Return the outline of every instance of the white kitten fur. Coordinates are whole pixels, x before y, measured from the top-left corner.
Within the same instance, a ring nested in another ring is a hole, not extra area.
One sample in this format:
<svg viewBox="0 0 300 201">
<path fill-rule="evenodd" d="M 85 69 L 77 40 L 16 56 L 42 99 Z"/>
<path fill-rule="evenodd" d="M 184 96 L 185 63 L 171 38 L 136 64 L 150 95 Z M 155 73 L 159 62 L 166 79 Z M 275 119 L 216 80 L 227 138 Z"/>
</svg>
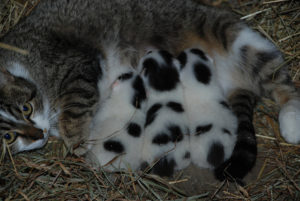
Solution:
<svg viewBox="0 0 300 201">
<path fill-rule="evenodd" d="M 132 82 L 136 77 L 137 74 L 130 68 L 123 67 L 120 72 L 123 74 L 125 69 L 129 72 L 133 72 L 133 77 L 123 82 L 122 82 L 116 78 L 121 75 L 116 73 L 118 71 L 106 71 L 107 75 L 104 75 L 105 79 L 110 79 L 115 81 L 109 81 L 109 89 L 108 97 L 103 101 L 99 110 L 96 114 L 91 128 L 91 134 L 89 138 L 90 145 L 88 147 L 90 150 L 90 154 L 93 154 L 92 158 L 96 158 L 98 165 L 105 166 L 104 168 L 112 170 L 115 168 L 127 168 L 128 164 L 133 169 L 137 169 L 142 161 L 138 159 L 142 149 L 142 136 L 138 137 L 132 137 L 127 132 L 127 127 L 130 122 L 138 123 L 142 128 L 145 118 L 144 113 L 140 110 L 135 108 L 131 103 L 134 92 L 132 86 Z M 103 143 L 108 140 L 114 140 L 120 142 L 124 148 L 124 153 L 117 153 L 106 150 Z M 102 82 L 107 82 L 107 80 L 100 80 L 99 85 L 101 90 Z"/>
<path fill-rule="evenodd" d="M 190 139 L 190 146 L 192 162 L 201 167 L 212 168 L 212 165 L 208 163 L 207 158 L 210 147 L 214 143 L 219 143 L 223 145 L 224 149 L 224 160 L 228 159 L 231 155 L 236 141 L 236 136 L 237 120 L 231 111 L 219 103 L 225 99 L 217 79 L 211 60 L 205 61 L 198 56 L 198 55 L 191 53 L 189 49 L 185 51 L 187 55 L 187 62 L 185 66 L 182 70 L 180 76 L 181 81 L 184 87 L 185 107 L 189 122 L 189 126 L 191 134 Z M 209 84 L 205 84 L 201 83 L 195 79 L 193 67 L 196 62 L 204 63 L 210 69 L 211 75 Z M 212 128 L 207 132 L 197 136 L 195 135 L 197 126 L 203 126 L 211 124 Z M 223 132 L 223 128 L 230 131 L 231 135 Z"/>
</svg>

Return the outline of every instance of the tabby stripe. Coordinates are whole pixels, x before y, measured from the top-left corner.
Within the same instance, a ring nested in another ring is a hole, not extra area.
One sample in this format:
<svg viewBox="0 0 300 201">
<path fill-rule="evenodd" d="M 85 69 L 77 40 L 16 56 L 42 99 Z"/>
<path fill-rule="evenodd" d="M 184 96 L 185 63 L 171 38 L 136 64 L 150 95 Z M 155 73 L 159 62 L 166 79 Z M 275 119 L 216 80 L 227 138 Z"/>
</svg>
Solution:
<svg viewBox="0 0 300 201">
<path fill-rule="evenodd" d="M 69 91 L 64 92 L 59 95 L 59 98 L 61 98 L 67 95 L 78 94 L 78 96 L 84 98 L 89 99 L 91 98 L 96 94 L 94 93 L 82 88 L 73 88 L 71 89 L 67 90 Z"/>
<path fill-rule="evenodd" d="M 6 121 L 2 119 L 0 121 L 1 121 L 0 124 L 2 125 L 3 124 L 7 125 L 11 127 L 15 127 L 17 125 L 13 122 Z"/>
<path fill-rule="evenodd" d="M 246 103 L 238 102 L 240 103 L 234 103 L 232 106 L 234 112 L 245 111 L 248 113 L 252 113 L 250 112 L 253 111 L 253 108 L 251 107 L 252 106 Z"/>
<path fill-rule="evenodd" d="M 246 121 L 252 122 L 253 118 L 253 115 L 246 111 L 236 111 L 235 114 L 239 120 L 239 121 L 243 121 L 248 120 Z"/>
<path fill-rule="evenodd" d="M 80 113 L 76 113 L 68 110 L 63 112 L 65 113 L 63 114 L 65 114 L 74 119 L 79 118 L 80 118 L 88 113 L 89 113 L 89 111 L 85 111 Z"/>
<path fill-rule="evenodd" d="M 68 85 L 74 82 L 83 81 L 90 84 L 91 83 L 93 83 L 89 86 L 93 86 L 91 87 L 95 88 L 97 87 L 95 83 L 98 83 L 94 81 L 96 80 L 88 78 L 82 75 L 78 75 L 78 76 L 71 78 L 67 81 L 67 83 Z"/>
<path fill-rule="evenodd" d="M 31 93 L 30 97 L 28 101 L 30 101 L 34 98 L 35 98 L 37 93 L 37 89 L 35 88 L 34 88 Z"/>
<path fill-rule="evenodd" d="M 254 76 L 255 75 L 259 74 L 259 73 L 267 64 L 268 63 L 273 60 L 277 58 L 280 54 L 278 51 L 272 51 L 270 52 L 260 52 L 256 53 L 256 60 L 257 60 L 253 67 L 253 68 L 252 72 Z"/>
<path fill-rule="evenodd" d="M 8 131 L 11 130 L 11 127 L 0 126 L 0 130 L 4 130 Z"/>
<path fill-rule="evenodd" d="M 64 82 L 69 78 L 70 75 L 71 77 L 71 72 L 76 68 L 72 68 L 68 69 L 68 70 L 63 77 L 60 83 L 59 92 L 61 92 L 64 87 L 62 86 L 64 86 Z"/>
<path fill-rule="evenodd" d="M 18 119 L 21 115 L 21 111 L 18 109 L 16 109 L 20 111 L 16 113 L 15 111 L 12 107 L 8 107 L 8 108 L 7 112 L 11 115 L 16 119 Z"/>
<path fill-rule="evenodd" d="M 235 98 L 235 100 L 231 102 L 231 106 L 232 105 L 236 103 L 243 103 L 247 104 L 251 106 L 254 104 L 255 104 L 256 100 L 254 99 L 248 99 L 250 98 L 246 96 L 242 96 L 242 95 L 240 96 Z"/>
<path fill-rule="evenodd" d="M 220 39 L 222 43 L 224 48 L 225 48 L 226 51 L 227 49 L 227 37 L 226 33 L 227 29 L 234 25 L 236 23 L 231 21 L 229 22 L 227 22 L 222 25 L 220 29 Z"/>
<path fill-rule="evenodd" d="M 68 104 L 64 105 L 64 107 L 69 108 L 80 108 L 81 109 L 88 108 L 92 107 L 90 106 L 94 104 L 87 104 L 76 102 L 69 102 L 71 103 L 66 103 Z"/>
<path fill-rule="evenodd" d="M 223 20 L 225 19 L 223 18 L 227 16 L 223 16 L 222 15 L 218 17 L 213 24 L 212 28 L 212 32 L 216 38 L 220 38 L 218 36 L 218 30 L 220 26 L 222 20 Z"/>
<path fill-rule="evenodd" d="M 198 32 L 201 37 L 204 37 L 205 33 L 204 30 L 206 29 L 204 28 L 207 18 L 206 14 L 202 13 L 201 17 L 198 19 L 198 24 L 197 28 Z"/>
<path fill-rule="evenodd" d="M 255 130 L 252 123 L 248 121 L 241 121 L 243 122 L 239 122 L 237 131 L 240 135 L 240 133 L 249 132 L 250 134 L 254 134 L 255 132 Z M 243 136 L 243 133 L 241 136 L 242 138 L 246 136 Z"/>
</svg>

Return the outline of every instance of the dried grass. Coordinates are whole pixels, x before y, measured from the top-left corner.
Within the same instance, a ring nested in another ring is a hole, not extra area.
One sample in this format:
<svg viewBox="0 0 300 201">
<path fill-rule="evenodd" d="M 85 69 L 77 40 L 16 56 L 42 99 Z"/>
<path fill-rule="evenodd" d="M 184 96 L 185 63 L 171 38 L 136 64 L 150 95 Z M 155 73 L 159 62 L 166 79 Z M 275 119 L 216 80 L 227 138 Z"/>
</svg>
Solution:
<svg viewBox="0 0 300 201">
<path fill-rule="evenodd" d="M 61 141 L 51 138 L 45 148 L 32 152 L 19 154 L 15 156 L 8 154 L 0 156 L 0 200 L 125 200 L 254 200 L 265 201 L 274 200 L 300 200 L 300 146 L 286 143 L 279 134 L 278 121 L 277 117 L 279 109 L 277 105 L 269 99 L 265 99 L 258 104 L 255 114 L 254 122 L 257 135 L 259 151 L 258 160 L 262 161 L 262 166 L 255 179 L 243 187 L 236 184 L 221 183 L 212 191 L 203 189 L 204 193 L 190 198 L 183 192 L 175 187 L 175 183 L 188 182 L 185 178 L 171 181 L 141 172 L 124 172 L 112 173 L 100 170 L 95 170 L 85 163 L 82 158 L 71 157 Z M 300 87 L 300 65 L 299 61 L 300 55 L 300 25 L 300 4 L 295 0 L 268 0 L 260 1 L 250 0 L 246 1 L 240 0 L 229 1 L 223 0 L 212 1 L 215 6 L 227 6 L 237 13 L 254 28 L 273 41 L 284 54 L 286 58 L 286 63 L 290 68 L 290 73 L 296 86 Z M 0 37 L 8 31 L 17 23 L 21 16 L 27 15 L 39 0 L 25 1 L 20 0 L 16 1 L 12 0 L 2 0 L 0 7 Z"/>
</svg>

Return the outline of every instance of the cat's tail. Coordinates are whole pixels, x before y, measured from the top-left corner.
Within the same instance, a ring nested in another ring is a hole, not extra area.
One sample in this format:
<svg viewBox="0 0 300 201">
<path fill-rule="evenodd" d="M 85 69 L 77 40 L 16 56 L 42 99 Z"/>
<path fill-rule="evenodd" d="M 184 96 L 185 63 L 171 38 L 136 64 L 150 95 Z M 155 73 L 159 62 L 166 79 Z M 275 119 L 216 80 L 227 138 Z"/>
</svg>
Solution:
<svg viewBox="0 0 300 201">
<path fill-rule="evenodd" d="M 238 117 L 237 141 L 235 146 L 231 157 L 214 170 L 215 175 L 217 179 L 222 180 L 226 178 L 230 180 L 241 180 L 253 167 L 255 165 L 257 152 L 257 146 L 254 127 L 252 122 L 253 118 L 253 111 L 257 100 L 257 96 L 253 93 L 247 90 L 240 89 L 235 91 L 235 93 L 230 96 L 228 101 L 234 113 Z"/>
</svg>

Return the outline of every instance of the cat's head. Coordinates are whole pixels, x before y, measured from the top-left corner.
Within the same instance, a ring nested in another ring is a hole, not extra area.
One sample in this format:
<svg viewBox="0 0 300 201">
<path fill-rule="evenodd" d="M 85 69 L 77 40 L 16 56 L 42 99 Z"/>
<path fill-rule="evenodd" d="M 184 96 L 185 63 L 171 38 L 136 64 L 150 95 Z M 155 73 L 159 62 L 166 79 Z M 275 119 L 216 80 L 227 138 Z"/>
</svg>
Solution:
<svg viewBox="0 0 300 201">
<path fill-rule="evenodd" d="M 0 136 L 1 142 L 9 146 L 12 153 L 17 153 L 23 151 L 35 149 L 42 147 L 47 142 L 50 126 L 48 118 L 49 116 L 49 105 L 34 82 L 30 80 L 27 72 L 21 71 L 8 70 L 0 66 Z"/>
</svg>

